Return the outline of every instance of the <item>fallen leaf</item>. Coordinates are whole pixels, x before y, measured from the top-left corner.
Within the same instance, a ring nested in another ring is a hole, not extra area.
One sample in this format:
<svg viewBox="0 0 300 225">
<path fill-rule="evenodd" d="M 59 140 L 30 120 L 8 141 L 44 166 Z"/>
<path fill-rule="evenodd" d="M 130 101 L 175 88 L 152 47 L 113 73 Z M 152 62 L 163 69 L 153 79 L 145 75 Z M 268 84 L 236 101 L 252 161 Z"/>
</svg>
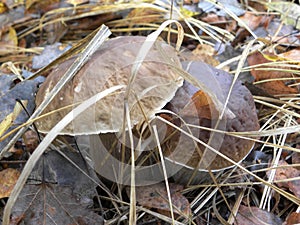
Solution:
<svg viewBox="0 0 300 225">
<path fill-rule="evenodd" d="M 97 224 L 104 224 L 104 221 L 102 217 L 91 210 L 90 206 L 93 202 L 84 198 L 81 198 L 74 194 L 71 187 L 67 187 L 51 184 L 45 184 L 43 183 L 39 185 L 25 185 L 17 201 L 12 210 L 10 225 L 19 224 L 29 224 L 33 225 L 48 224 L 84 224 L 88 225 Z"/>
<path fill-rule="evenodd" d="M 288 60 L 293 61 L 297 61 L 295 62 L 300 63 L 300 49 L 298 48 L 292 50 L 279 54 L 279 56 L 288 61 Z"/>
<path fill-rule="evenodd" d="M 23 136 L 24 143 L 26 147 L 26 151 L 27 151 L 31 153 L 35 150 L 39 143 L 39 139 L 37 134 L 36 132 L 32 130 L 29 130 L 25 132 Z"/>
<path fill-rule="evenodd" d="M 205 44 L 199 44 L 192 52 L 191 58 L 188 59 L 192 61 L 194 60 L 197 61 L 197 60 L 202 61 L 213 66 L 216 66 L 220 64 L 220 62 L 219 61 L 214 58 L 216 57 L 214 57 L 216 53 L 214 48 L 212 46 Z"/>
<path fill-rule="evenodd" d="M 137 202 L 144 207 L 157 209 L 158 210 L 167 212 L 168 216 L 170 216 L 170 206 L 168 200 L 168 195 L 166 189 L 165 183 L 160 183 L 147 186 L 136 187 L 136 194 Z M 173 206 L 173 212 L 179 215 L 183 215 L 189 217 L 191 213 L 190 205 L 188 201 L 180 192 L 183 188 L 181 185 L 175 184 L 170 183 L 169 185 L 171 197 L 171 199 Z"/>
<path fill-rule="evenodd" d="M 270 80 L 272 81 L 268 81 L 257 84 L 254 85 L 256 85 L 271 95 L 288 94 L 297 94 L 299 90 L 295 87 L 290 87 L 285 84 L 285 81 L 281 80 Z M 290 78 L 290 81 L 293 81 L 293 74 L 292 74 L 288 72 L 272 70 L 272 71 L 268 69 L 264 70 L 261 69 L 263 68 L 267 68 L 264 66 L 260 66 L 256 69 L 251 69 L 251 73 L 254 77 L 256 82 L 261 81 L 272 79 L 289 78 Z M 261 53 L 257 52 L 248 57 L 248 62 L 250 66 L 258 65 L 270 62 L 275 61 L 280 58 L 276 56 L 271 54 L 266 54 L 262 55 Z"/>
<path fill-rule="evenodd" d="M 37 89 L 37 82 L 28 80 L 29 81 L 23 81 L 17 84 L 13 83 L 17 76 L 7 75 L 0 75 L 0 112 L 1 130 L 4 131 L 4 136 L 0 136 L 0 151 L 8 143 L 12 135 L 4 138 L 7 132 L 8 132 L 25 122 L 29 117 L 25 111 L 21 106 L 16 100 L 21 100 L 22 102 L 26 102 L 25 107 L 28 113 L 31 114 L 35 107 L 34 101 L 35 99 L 35 93 Z M 6 123 L 2 121 L 7 120 Z M 10 122 L 13 120 L 13 123 Z"/>
<path fill-rule="evenodd" d="M 300 224 L 300 213 L 294 212 L 292 212 L 288 217 L 286 220 L 287 221 L 283 224 L 286 225 L 293 225 Z"/>
<path fill-rule="evenodd" d="M 292 178 L 298 178 L 300 177 L 300 170 L 296 169 L 297 168 L 292 167 L 286 162 L 284 160 L 280 160 L 278 164 L 279 168 L 276 169 L 275 178 L 274 176 L 274 181 L 279 181 Z M 298 179 L 297 180 L 293 180 L 284 182 L 278 182 L 276 183 L 278 187 L 281 187 L 289 189 L 296 197 L 300 198 L 300 180 Z M 267 173 L 268 177 L 269 175 L 271 172 L 272 171 L 268 171 Z"/>
<path fill-rule="evenodd" d="M 256 207 L 250 207 L 241 205 L 239 208 L 238 213 L 236 217 L 236 219 L 234 223 L 236 225 L 263 225 L 268 224 L 277 225 L 281 225 L 282 223 L 281 219 L 272 213 L 266 211 Z"/>
<path fill-rule="evenodd" d="M 251 30 L 254 30 L 259 27 L 262 23 L 263 21 L 264 23 L 264 16 L 260 16 L 255 14 L 251 12 L 247 12 L 242 16 L 239 18 L 243 21 L 244 21 Z"/>
<path fill-rule="evenodd" d="M 18 170 L 10 168 L 0 171 L 0 199 L 2 198 L 9 197 L 11 192 L 17 181 L 19 177 L 20 173 Z"/>
<path fill-rule="evenodd" d="M 188 102 L 184 108 L 180 111 L 181 115 L 183 115 L 189 117 L 193 117 L 198 116 L 199 118 L 212 119 L 212 115 L 218 115 L 218 111 L 215 106 L 211 99 L 204 91 L 200 90 L 197 90 L 191 97 L 190 102 Z"/>
<path fill-rule="evenodd" d="M 96 189 L 97 185 L 86 174 L 93 177 L 93 179 L 98 180 L 93 171 L 88 169 L 85 161 L 80 153 L 72 151 L 69 149 L 62 149 L 58 151 L 49 151 L 43 154 L 30 175 L 27 183 L 18 198 L 12 210 L 12 219 L 11 224 L 29 224 L 33 225 L 46 224 L 82 224 L 86 225 L 103 224 L 103 218 L 92 211 L 93 202 L 93 198 L 96 194 Z M 70 161 L 82 169 L 83 172 L 79 171 Z"/>
</svg>

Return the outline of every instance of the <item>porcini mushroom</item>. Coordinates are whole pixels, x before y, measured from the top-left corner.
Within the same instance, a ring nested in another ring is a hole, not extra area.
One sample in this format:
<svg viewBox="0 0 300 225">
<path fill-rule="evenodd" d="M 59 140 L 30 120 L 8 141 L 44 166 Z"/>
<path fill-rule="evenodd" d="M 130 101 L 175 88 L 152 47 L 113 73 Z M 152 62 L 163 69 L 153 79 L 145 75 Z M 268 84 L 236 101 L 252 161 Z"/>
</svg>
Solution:
<svg viewBox="0 0 300 225">
<path fill-rule="evenodd" d="M 195 78 L 202 81 L 212 91 L 216 92 L 221 91 L 223 96 L 223 102 L 229 94 L 229 100 L 226 106 L 234 115 L 234 117 L 225 115 L 221 120 L 223 123 L 223 130 L 230 132 L 239 132 L 256 131 L 259 129 L 259 125 L 255 106 L 253 98 L 249 90 L 238 80 L 234 83 L 231 93 L 230 90 L 233 80 L 233 76 L 223 70 L 219 70 L 207 64 L 197 61 L 185 63 L 184 69 Z M 186 80 L 183 86 L 179 88 L 175 96 L 170 102 L 168 106 L 170 109 L 188 120 L 193 117 L 197 118 L 197 125 L 214 128 L 212 124 L 216 124 L 219 115 L 208 95 L 204 95 L 204 101 L 208 101 L 208 105 L 199 106 L 199 101 L 203 101 L 203 96 L 198 98 L 197 95 L 200 90 Z M 182 181 L 187 181 L 186 171 L 196 168 L 201 171 L 209 169 L 213 171 L 223 170 L 234 165 L 217 154 L 208 154 L 210 157 L 203 157 L 204 151 L 211 151 L 204 146 L 198 143 L 199 151 L 193 151 L 188 160 L 181 156 L 190 154 L 187 149 L 182 146 L 175 146 L 179 143 L 171 140 L 170 150 L 167 154 L 172 155 L 170 164 L 178 164 L 179 167 L 186 168 L 177 174 L 177 180 Z M 244 159 L 249 153 L 253 147 L 254 142 L 250 140 L 232 136 L 226 134 L 212 138 L 214 142 L 221 142 L 221 145 L 216 145 L 219 152 L 237 163 Z M 200 129 L 197 138 L 207 144 L 212 131 Z M 212 77 L 216 79 L 219 85 L 213 86 L 209 84 Z M 181 148 L 180 154 L 172 154 L 174 148 Z M 193 115 L 191 114 L 190 105 L 197 107 Z M 204 163 L 200 165 L 201 160 L 203 161 L 207 160 L 209 163 Z M 186 95 L 181 95 L 183 91 Z"/>
<path fill-rule="evenodd" d="M 226 131 L 251 131 L 259 128 L 254 102 L 251 93 L 238 80 L 234 85 L 227 105 L 224 110 L 225 115 L 220 119 L 222 127 L 220 125 L 218 116 L 223 110 L 217 102 L 224 103 L 229 92 L 233 77 L 227 73 L 200 62 L 191 62 L 186 70 L 194 80 L 198 80 L 206 89 L 200 90 L 198 86 L 186 81 L 183 86 L 183 79 L 176 68 L 181 68 L 181 64 L 175 49 L 163 42 L 157 41 L 146 57 L 132 84 L 128 100 L 130 113 L 131 125 L 138 125 L 155 117 L 155 114 L 167 104 L 173 106 L 170 108 L 166 107 L 188 121 L 197 121 L 197 125 L 220 129 Z M 62 89 L 45 110 L 44 113 L 50 112 L 72 104 L 80 102 L 112 86 L 121 84 L 128 85 L 131 68 L 142 45 L 145 41 L 145 37 L 119 37 L 107 41 L 91 58 L 68 84 Z M 65 128 L 60 134 L 77 135 L 108 134 L 108 139 L 113 139 L 112 133 L 121 131 L 123 121 L 124 91 L 115 95 L 107 96 L 74 120 L 74 122 Z M 189 169 L 216 170 L 227 168 L 233 164 L 215 154 L 206 162 L 208 149 L 200 145 L 194 146 L 193 141 L 188 143 L 177 141 L 175 135 L 175 139 L 170 138 L 171 144 L 162 145 L 165 155 L 169 161 L 167 167 L 171 168 L 173 164 L 185 167 Z M 253 145 L 253 141 L 238 138 L 227 135 L 221 135 L 215 134 L 211 140 L 218 139 L 214 143 L 210 143 L 209 138 L 212 137 L 210 131 L 201 131 L 196 138 L 211 145 L 223 154 L 236 162 L 240 162 L 249 152 Z M 36 102 L 38 106 L 74 60 L 70 59 L 60 65 L 49 75 L 37 94 Z M 101 174 L 110 174 L 112 180 L 116 174 L 110 172 L 116 169 L 111 161 L 103 162 L 103 154 L 109 153 L 107 150 L 99 149 L 99 143 L 93 146 L 93 158 L 97 172 L 106 171 Z M 38 121 L 37 126 L 40 131 L 47 132 L 63 117 L 73 109 L 71 108 L 58 111 Z M 198 107 L 198 100 L 196 95 L 198 91 L 208 91 L 205 101 L 209 102 L 206 111 Z M 142 169 L 138 172 L 141 178 L 145 178 L 146 171 Z M 178 167 L 167 175 L 174 175 L 174 171 L 178 171 Z M 179 146 L 179 150 L 174 156 L 173 151 Z M 199 163 L 204 162 L 205 167 L 201 167 Z M 149 172 L 146 179 L 151 179 Z M 159 168 L 155 168 L 155 172 L 159 172 Z M 198 146 L 201 151 L 196 151 Z M 181 97 L 184 91 L 185 96 Z M 178 135 L 184 136 L 187 141 L 186 135 Z"/>
<path fill-rule="evenodd" d="M 94 53 L 90 60 L 86 63 L 76 75 L 71 82 L 67 83 L 47 107 L 43 112 L 46 113 L 60 109 L 60 108 L 81 102 L 98 93 L 110 87 L 123 84 L 127 85 L 131 74 L 130 72 L 139 51 L 146 39 L 145 37 L 133 36 L 114 38 L 106 41 L 102 47 Z M 177 89 L 182 85 L 183 79 L 179 74 L 173 71 L 172 67 L 180 67 L 180 62 L 175 49 L 161 40 L 156 42 L 148 53 L 133 81 L 128 99 L 132 125 L 138 124 L 154 116 L 156 110 L 160 109 L 173 98 Z M 76 135 L 82 135 L 95 134 L 120 131 L 123 123 L 123 118 L 124 92 L 117 95 L 107 96 L 79 116 L 61 132 L 61 134 Z M 46 80 L 38 91 L 36 98 L 36 104 L 39 105 L 72 63 L 75 59 L 70 59 L 61 64 L 49 74 Z M 36 122 L 39 131 L 43 132 L 47 132 L 73 108 L 69 107 L 70 108 L 58 111 Z"/>
</svg>

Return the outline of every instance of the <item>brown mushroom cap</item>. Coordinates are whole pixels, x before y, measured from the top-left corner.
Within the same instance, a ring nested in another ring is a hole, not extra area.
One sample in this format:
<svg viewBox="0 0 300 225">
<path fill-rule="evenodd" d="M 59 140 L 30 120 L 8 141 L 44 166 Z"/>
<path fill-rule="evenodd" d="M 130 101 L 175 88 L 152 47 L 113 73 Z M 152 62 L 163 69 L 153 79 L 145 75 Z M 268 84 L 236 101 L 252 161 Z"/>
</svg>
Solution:
<svg viewBox="0 0 300 225">
<path fill-rule="evenodd" d="M 42 113 L 47 113 L 75 103 L 81 102 L 108 88 L 117 85 L 128 85 L 128 81 L 131 74 L 131 69 L 142 46 L 146 39 L 145 37 L 133 36 L 113 38 L 107 41 L 92 56 L 71 81 L 67 83 Z M 183 80 L 178 73 L 174 72 L 174 67 L 181 67 L 176 50 L 172 47 L 163 42 L 156 41 L 148 53 L 139 70 L 135 79 L 132 84 L 128 100 L 132 125 L 138 124 L 154 116 L 155 112 L 161 108 L 174 97 L 176 90 L 182 85 Z M 74 135 L 87 134 L 94 134 L 112 132 L 117 132 L 122 128 L 123 120 L 124 98 L 124 90 L 123 92 L 103 98 L 79 116 L 60 133 L 63 134 Z M 61 78 L 76 58 L 72 58 L 61 64 L 49 74 L 46 80 L 38 91 L 36 98 L 36 105 L 39 106 L 49 92 Z M 38 121 L 37 124 L 38 130 L 42 132 L 48 132 L 68 113 L 72 110 L 72 107 L 65 110 L 58 111 Z"/>
<path fill-rule="evenodd" d="M 221 120 L 222 128 L 218 127 L 219 129 L 231 132 L 237 132 L 256 131 L 259 129 L 259 125 L 255 106 L 253 98 L 249 90 L 238 80 L 234 84 L 227 107 L 234 115 L 234 117 L 225 117 Z M 217 110 L 209 99 L 209 95 L 206 95 L 210 106 L 205 105 L 201 108 L 197 108 L 197 102 L 195 104 L 195 94 L 200 90 L 185 80 L 182 87 L 179 88 L 175 96 L 167 106 L 184 118 L 186 122 L 201 126 L 214 128 L 218 118 Z M 232 166 L 230 162 L 215 154 L 210 154 L 204 159 L 202 159 L 205 146 L 199 144 L 200 152 L 193 147 L 193 154 L 187 147 L 193 145 L 192 139 L 182 141 L 180 145 L 185 147 L 180 147 L 181 151 L 173 154 L 171 160 L 176 161 L 181 165 L 186 165 L 192 168 L 217 170 L 226 168 Z M 216 69 L 202 62 L 194 61 L 189 66 L 187 70 L 193 77 L 201 81 L 213 92 L 221 92 L 223 96 L 222 103 L 227 97 L 233 80 L 233 76 L 224 71 Z M 212 138 L 211 146 L 215 147 L 220 152 L 236 162 L 239 162 L 246 157 L 254 145 L 253 141 L 227 135 L 222 135 L 215 133 L 216 136 Z M 207 143 L 212 132 L 205 130 L 198 130 L 197 137 L 204 142 Z M 173 149 L 178 148 L 178 141 L 171 140 L 169 155 L 172 154 Z M 199 167 L 200 160 L 207 160 L 206 167 Z M 196 107 L 196 109 L 193 113 L 191 105 Z M 215 78 L 218 84 L 211 82 Z M 197 118 L 197 120 L 193 119 L 192 117 Z"/>
</svg>

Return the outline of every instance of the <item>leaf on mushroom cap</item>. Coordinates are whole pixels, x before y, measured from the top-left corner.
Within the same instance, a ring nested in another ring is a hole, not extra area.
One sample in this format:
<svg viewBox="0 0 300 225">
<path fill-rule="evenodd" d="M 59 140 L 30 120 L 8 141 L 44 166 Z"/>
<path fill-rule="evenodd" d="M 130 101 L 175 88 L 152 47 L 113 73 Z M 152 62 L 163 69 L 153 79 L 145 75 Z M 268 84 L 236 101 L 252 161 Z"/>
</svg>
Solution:
<svg viewBox="0 0 300 225">
<path fill-rule="evenodd" d="M 91 58 L 81 69 L 70 82 L 65 85 L 43 112 L 43 114 L 56 110 L 58 111 L 38 121 L 37 125 L 40 132 L 47 132 L 70 111 L 72 107 L 62 110 L 57 109 L 81 102 L 110 87 L 121 84 L 128 85 L 128 81 L 131 75 L 131 69 L 142 46 L 146 39 L 145 37 L 133 36 L 114 38 L 106 41 L 101 48 L 94 53 Z M 177 89 L 183 84 L 183 78 L 176 72 L 174 68 L 181 68 L 180 62 L 175 49 L 164 42 L 156 41 L 145 58 L 132 84 L 128 100 L 130 114 L 131 124 L 135 125 L 153 117 L 156 111 L 160 109 L 173 98 Z M 62 134 L 76 135 L 85 134 L 92 134 L 112 132 L 118 131 L 122 128 L 125 91 L 114 95 L 107 96 L 95 104 L 78 117 L 62 131 Z M 74 58 L 64 62 L 51 72 L 36 95 L 36 105 L 39 106 L 45 97 L 74 61 Z"/>
</svg>

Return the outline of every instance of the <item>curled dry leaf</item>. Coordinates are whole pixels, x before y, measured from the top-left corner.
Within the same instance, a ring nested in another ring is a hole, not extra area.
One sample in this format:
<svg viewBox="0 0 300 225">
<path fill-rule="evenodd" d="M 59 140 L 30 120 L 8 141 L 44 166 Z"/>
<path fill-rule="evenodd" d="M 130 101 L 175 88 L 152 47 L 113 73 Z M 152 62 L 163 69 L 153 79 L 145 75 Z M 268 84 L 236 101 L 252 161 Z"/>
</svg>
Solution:
<svg viewBox="0 0 300 225">
<path fill-rule="evenodd" d="M 297 94 L 299 90 L 295 87 L 290 87 L 286 85 L 286 81 L 280 80 L 279 79 L 282 78 L 290 78 L 289 82 L 294 80 L 293 79 L 293 74 L 288 72 L 272 70 L 268 69 L 267 68 L 266 66 L 260 66 L 251 70 L 251 73 L 254 77 L 256 82 L 261 81 L 272 79 L 278 79 L 257 84 L 256 85 L 271 95 L 286 94 Z M 261 53 L 257 52 L 248 57 L 248 62 L 250 66 L 252 66 L 259 65 L 265 63 L 272 62 L 272 61 L 268 59 L 271 59 L 275 57 L 275 60 L 280 58 L 277 56 L 275 56 L 271 54 L 267 54 L 263 55 Z M 261 69 L 266 68 L 265 70 Z"/>
<path fill-rule="evenodd" d="M 160 210 L 159 211 L 170 216 L 170 206 L 168 200 L 168 195 L 166 189 L 165 183 L 158 183 L 152 185 L 146 186 L 136 187 L 136 191 L 137 195 L 136 196 L 138 204 L 142 205 L 144 207 Z M 179 192 L 183 190 L 183 188 L 181 185 L 170 183 L 169 186 L 171 196 L 171 200 L 173 205 L 173 212 L 178 215 L 182 215 L 186 217 L 190 217 L 191 213 L 190 205 L 187 199 Z"/>
<path fill-rule="evenodd" d="M 10 168 L 0 171 L 0 199 L 2 198 L 9 197 L 12 190 L 19 177 L 20 173 L 18 170 Z"/>
</svg>

